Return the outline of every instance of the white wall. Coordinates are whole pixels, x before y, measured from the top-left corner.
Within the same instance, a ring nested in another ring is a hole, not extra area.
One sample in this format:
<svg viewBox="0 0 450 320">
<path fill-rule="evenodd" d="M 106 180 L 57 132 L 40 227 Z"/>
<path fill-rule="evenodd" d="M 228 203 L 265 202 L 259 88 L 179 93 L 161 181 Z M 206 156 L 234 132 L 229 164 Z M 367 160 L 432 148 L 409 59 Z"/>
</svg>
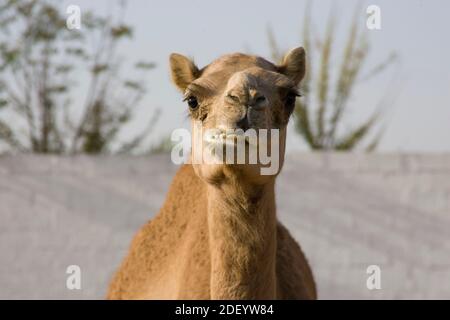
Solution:
<svg viewBox="0 0 450 320">
<path fill-rule="evenodd" d="M 450 178 L 450 155 L 350 154 L 309 154 L 291 154 L 278 181 L 277 196 L 279 217 L 301 244 L 313 267 L 321 298 L 450 298 Z M 154 215 L 162 203 L 169 183 L 176 169 L 167 156 L 131 157 L 50 157 L 22 155 L 0 157 L 0 298 L 38 298 L 87 299 L 104 297 L 108 280 L 124 255 L 132 236 L 139 226 Z M 82 291 L 70 291 L 66 289 L 66 267 L 72 264 L 80 265 L 82 272 Z M 370 291 L 366 287 L 366 267 L 373 264 L 381 267 L 381 290 Z"/>
</svg>

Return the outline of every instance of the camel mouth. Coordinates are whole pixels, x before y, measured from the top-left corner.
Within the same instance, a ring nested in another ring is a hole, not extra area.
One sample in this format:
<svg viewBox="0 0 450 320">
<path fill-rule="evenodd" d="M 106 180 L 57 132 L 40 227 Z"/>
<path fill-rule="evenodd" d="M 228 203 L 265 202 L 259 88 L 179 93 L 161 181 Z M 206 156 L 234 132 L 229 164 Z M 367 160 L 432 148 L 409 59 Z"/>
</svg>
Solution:
<svg viewBox="0 0 450 320">
<path fill-rule="evenodd" d="M 251 139 L 251 136 L 245 134 L 248 131 L 230 129 L 224 130 L 226 129 L 215 129 L 209 131 L 205 133 L 204 137 L 204 141 L 208 144 L 213 145 L 227 145 L 234 146 L 239 143 L 243 143 L 245 145 L 255 145 L 255 139 Z"/>
</svg>

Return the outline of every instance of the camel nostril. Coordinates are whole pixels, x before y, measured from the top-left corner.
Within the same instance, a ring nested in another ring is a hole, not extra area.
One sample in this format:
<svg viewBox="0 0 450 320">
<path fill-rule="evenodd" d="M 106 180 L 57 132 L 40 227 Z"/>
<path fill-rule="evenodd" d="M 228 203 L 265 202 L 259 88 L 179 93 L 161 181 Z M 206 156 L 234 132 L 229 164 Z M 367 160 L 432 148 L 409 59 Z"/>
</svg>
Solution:
<svg viewBox="0 0 450 320">
<path fill-rule="evenodd" d="M 256 98 L 255 102 L 258 104 L 263 102 L 267 99 L 263 96 L 260 96 Z"/>
</svg>

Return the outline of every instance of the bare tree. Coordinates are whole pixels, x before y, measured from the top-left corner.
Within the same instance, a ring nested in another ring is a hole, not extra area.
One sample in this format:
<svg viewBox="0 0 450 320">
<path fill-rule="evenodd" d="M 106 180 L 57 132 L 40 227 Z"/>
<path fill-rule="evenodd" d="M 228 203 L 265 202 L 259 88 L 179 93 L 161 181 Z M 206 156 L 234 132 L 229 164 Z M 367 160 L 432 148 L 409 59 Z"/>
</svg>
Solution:
<svg viewBox="0 0 450 320">
<path fill-rule="evenodd" d="M 335 79 L 331 79 L 332 73 L 330 59 L 335 51 L 336 27 L 336 20 L 332 15 L 328 21 L 324 37 L 312 39 L 309 5 L 305 11 L 302 39 L 307 55 L 307 73 L 301 85 L 301 90 L 304 97 L 297 102 L 294 121 L 296 130 L 304 139 L 311 149 L 320 150 L 351 150 L 358 146 L 368 134 L 374 130 L 379 121 L 380 110 L 376 110 L 366 121 L 341 134 L 339 129 L 343 124 L 350 98 L 358 82 L 369 79 L 388 68 L 396 59 L 396 55 L 392 53 L 383 61 L 370 70 L 365 76 L 361 76 L 364 63 L 367 59 L 370 47 L 365 33 L 360 31 L 358 21 L 358 14 L 355 15 L 349 27 L 347 39 L 340 57 L 341 63 Z M 280 60 L 283 54 L 278 45 L 272 30 L 268 28 L 268 38 L 273 60 Z M 382 136 L 383 131 L 379 130 L 374 139 L 364 148 L 370 152 L 376 148 Z M 319 64 L 317 68 L 312 68 L 315 63 Z M 360 12 L 358 7 L 356 13 Z"/>
<path fill-rule="evenodd" d="M 146 128 L 128 141 L 119 142 L 119 132 L 134 119 L 134 112 L 146 92 L 144 77 L 155 64 L 146 62 L 134 62 L 132 77 L 122 78 L 123 62 L 118 53 L 120 45 L 124 39 L 132 37 L 132 28 L 123 22 L 125 2 L 115 2 L 118 14 L 101 17 L 89 12 L 82 12 L 82 31 L 70 30 L 66 27 L 66 20 L 54 2 L 42 0 L 9 0 L 0 6 L 0 28 L 4 31 L 0 37 L 0 140 L 11 150 L 42 153 L 82 153 L 131 152 L 139 147 L 152 128 L 158 117 L 158 111 L 153 113 Z M 79 86 L 76 79 L 89 79 L 86 86 Z M 77 95 L 76 104 L 72 98 Z"/>
</svg>

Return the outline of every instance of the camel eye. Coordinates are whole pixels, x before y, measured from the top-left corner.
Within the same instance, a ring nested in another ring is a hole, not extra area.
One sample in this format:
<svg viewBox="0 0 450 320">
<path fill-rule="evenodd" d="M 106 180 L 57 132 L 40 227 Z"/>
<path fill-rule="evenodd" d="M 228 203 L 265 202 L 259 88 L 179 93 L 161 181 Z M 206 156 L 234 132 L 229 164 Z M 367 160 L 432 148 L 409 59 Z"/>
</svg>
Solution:
<svg viewBox="0 0 450 320">
<path fill-rule="evenodd" d="M 190 109 L 191 110 L 193 111 L 197 109 L 198 107 L 198 101 L 196 97 L 194 96 L 190 96 L 186 99 L 188 104 L 188 105 Z"/>
<path fill-rule="evenodd" d="M 286 107 L 291 108 L 293 108 L 295 104 L 296 100 L 296 98 L 300 95 L 296 92 L 290 92 L 286 95 L 285 102 Z"/>
</svg>

